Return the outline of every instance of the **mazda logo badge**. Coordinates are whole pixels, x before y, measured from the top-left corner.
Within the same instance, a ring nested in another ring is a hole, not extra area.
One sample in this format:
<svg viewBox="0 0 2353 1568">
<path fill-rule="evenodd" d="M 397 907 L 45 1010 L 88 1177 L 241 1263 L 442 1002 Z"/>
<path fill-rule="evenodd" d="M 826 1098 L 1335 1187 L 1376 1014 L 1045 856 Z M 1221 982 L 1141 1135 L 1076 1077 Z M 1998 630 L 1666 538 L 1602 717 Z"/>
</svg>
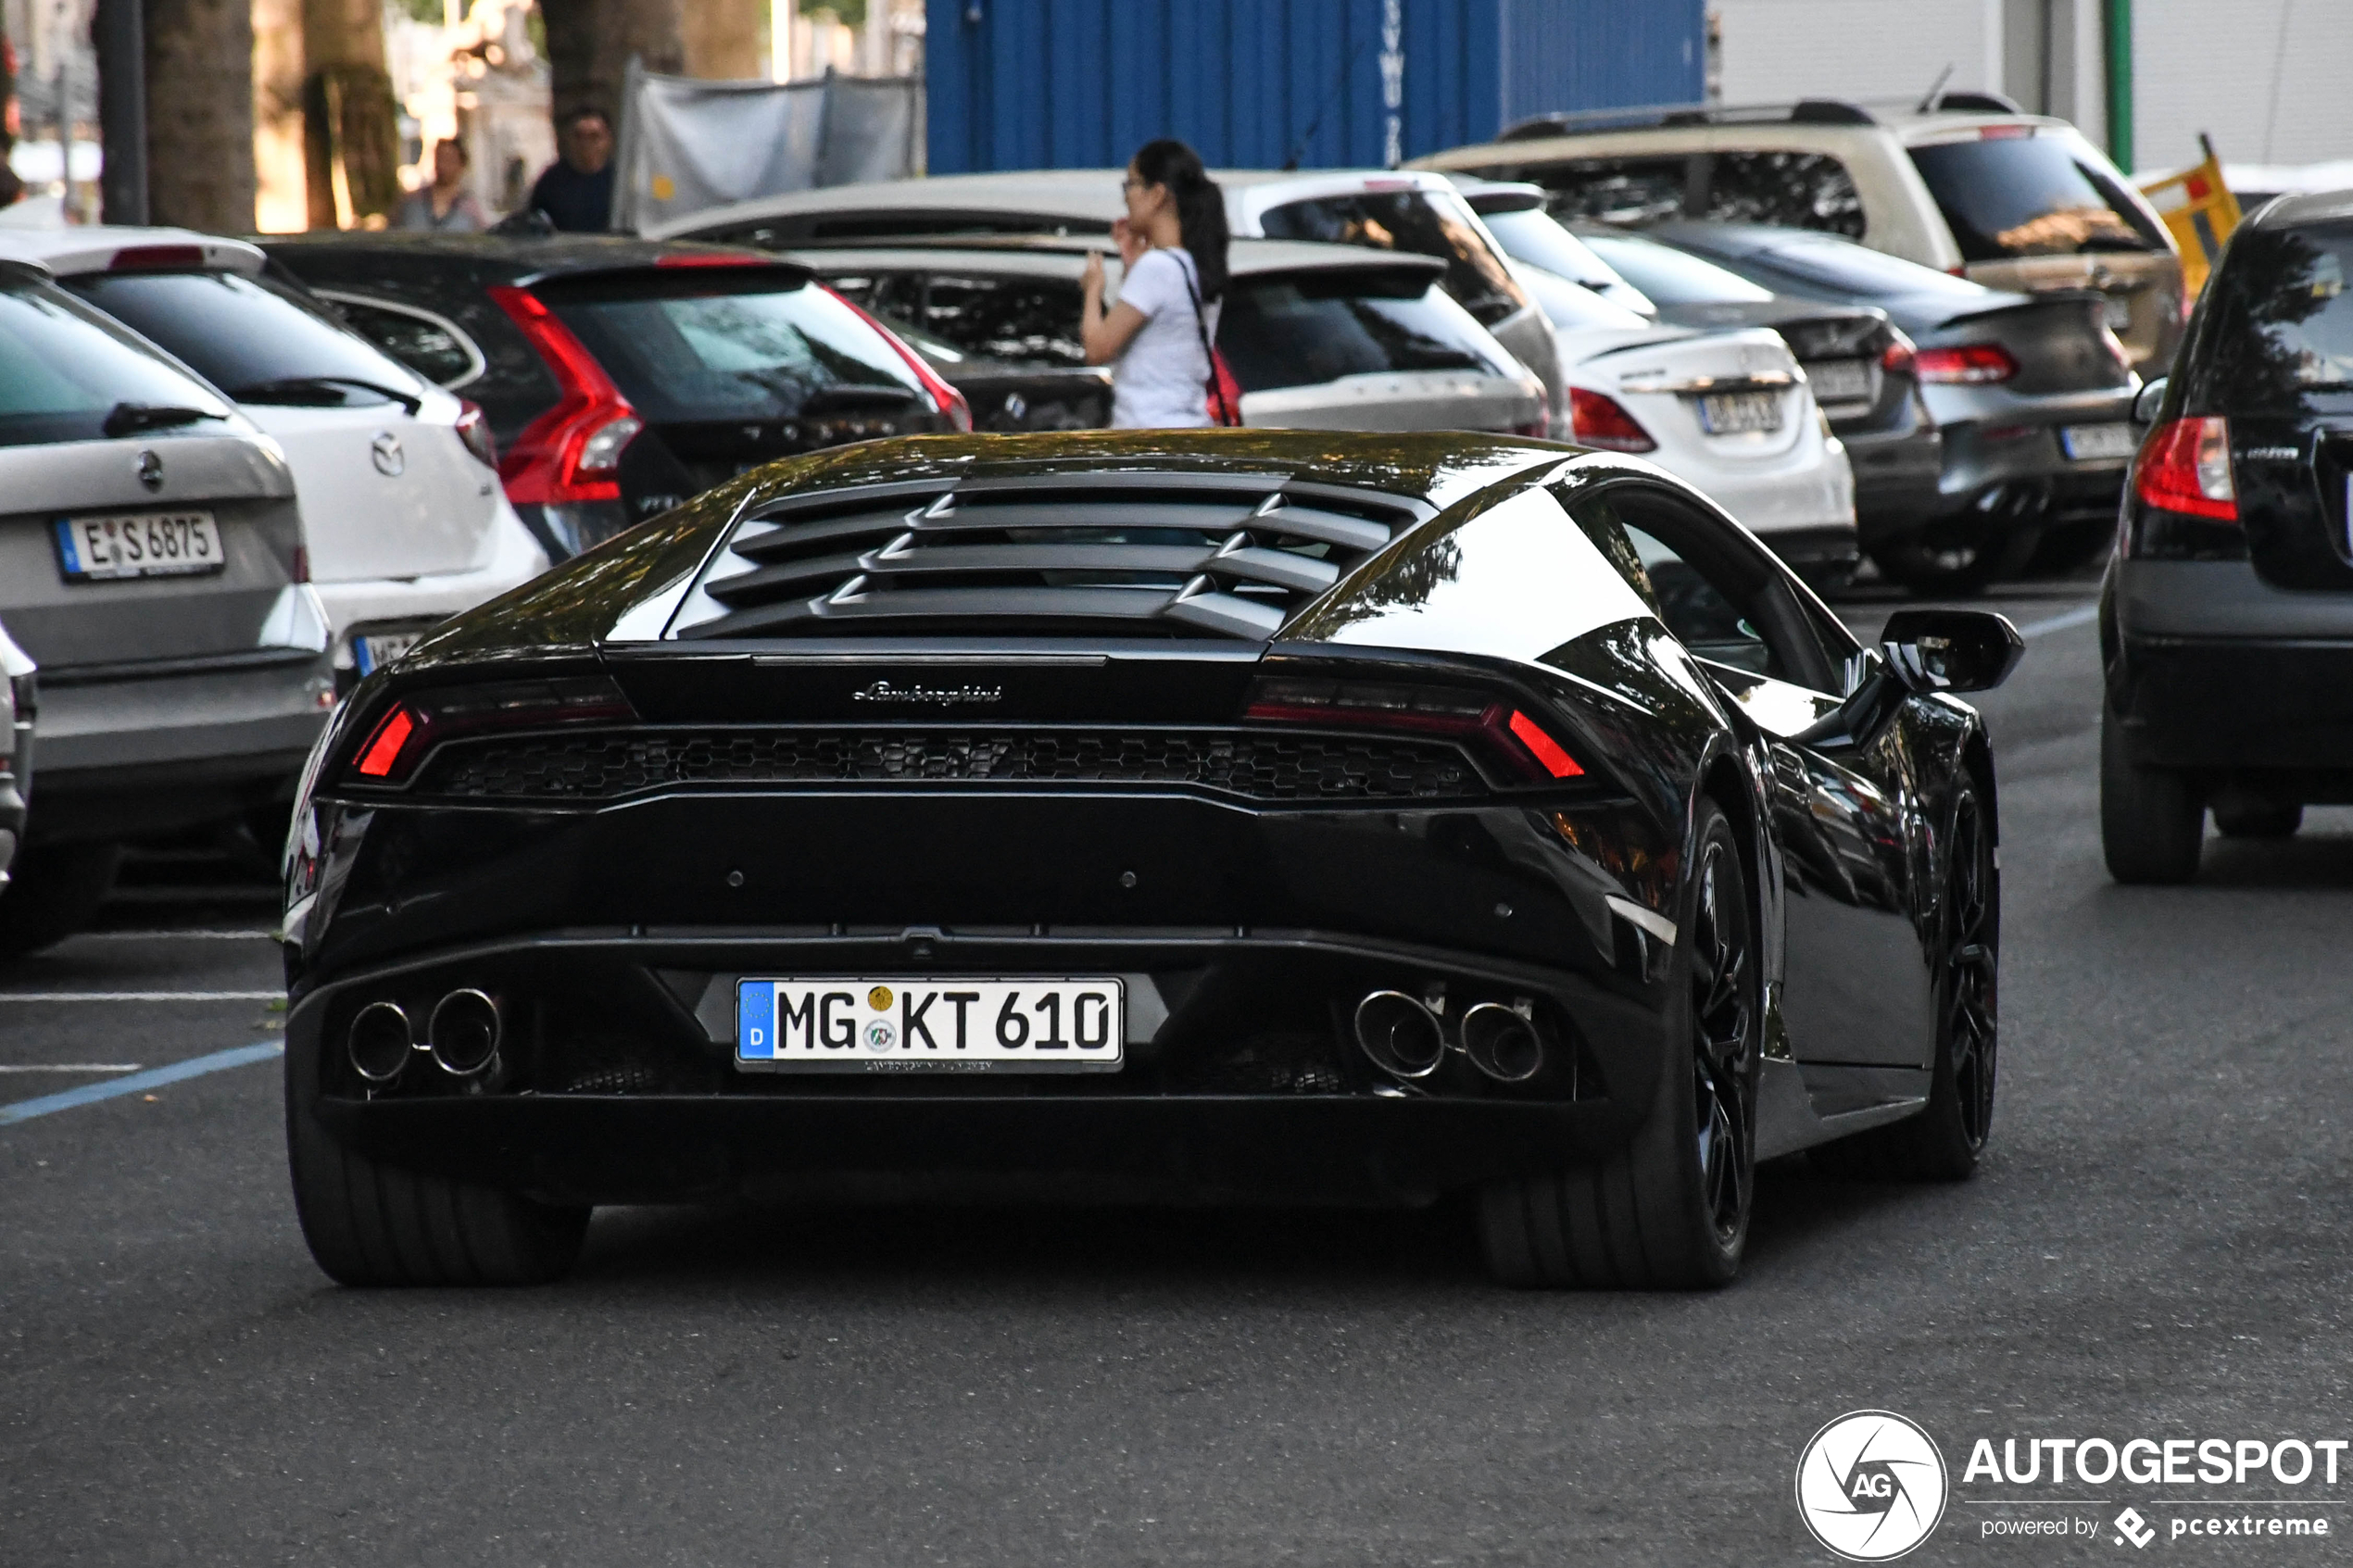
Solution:
<svg viewBox="0 0 2353 1568">
<path fill-rule="evenodd" d="M 390 432 L 380 432 L 371 442 L 371 454 L 374 466 L 378 471 L 387 477 L 399 477 L 405 470 L 405 454 L 398 437 Z"/>
<path fill-rule="evenodd" d="M 162 461 L 157 454 L 152 450 L 142 450 L 137 458 L 136 471 L 140 483 L 150 492 L 159 491 L 164 483 L 164 470 Z"/>
</svg>

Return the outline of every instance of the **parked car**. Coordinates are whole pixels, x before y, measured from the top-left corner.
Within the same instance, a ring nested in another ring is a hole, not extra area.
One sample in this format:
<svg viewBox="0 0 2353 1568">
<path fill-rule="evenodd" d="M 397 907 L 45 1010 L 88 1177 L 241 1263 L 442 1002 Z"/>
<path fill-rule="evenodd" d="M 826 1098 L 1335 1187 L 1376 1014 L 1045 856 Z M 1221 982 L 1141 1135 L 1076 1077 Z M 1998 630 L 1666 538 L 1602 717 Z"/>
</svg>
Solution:
<svg viewBox="0 0 2353 1568">
<path fill-rule="evenodd" d="M 1541 435 L 1550 425 L 1542 385 L 1444 292 L 1442 263 L 1415 255 L 1384 255 L 1352 246 L 1246 240 L 1234 242 L 1228 259 L 1232 281 L 1220 318 L 1216 347 L 1239 387 L 1241 422 L 1253 426 L 1358 430 L 1460 429 Z M 1048 236 L 972 236 L 787 250 L 779 255 L 823 276 L 855 302 L 970 354 L 1033 356 L 1063 365 L 1079 363 L 1080 278 L 1086 256 L 1101 242 Z M 1104 261 L 1114 300 L 1122 268 L 1114 254 Z"/>
<path fill-rule="evenodd" d="M 535 237 L 347 232 L 268 241 L 271 257 L 342 307 L 350 323 L 389 354 L 478 403 L 486 415 L 508 498 L 552 558 L 567 558 L 746 470 L 783 456 L 887 434 L 970 428 L 965 400 L 913 350 L 798 270 L 748 251 L 589 235 Z"/>
<path fill-rule="evenodd" d="M 1680 277 L 1694 298 L 1722 284 L 1695 270 L 1693 257 L 1784 297 L 1880 307 L 1916 345 L 1912 366 L 1942 440 L 1938 503 L 1905 531 L 1874 532 L 1863 543 L 1886 576 L 1923 592 L 1970 592 L 2025 565 L 2047 541 L 2076 559 L 2105 546 L 2136 435 L 2130 418 L 2138 383 L 2115 335 L 2102 324 L 2099 299 L 2088 294 L 2028 295 L 1990 290 L 1827 234 L 1760 225 L 1669 223 L 1633 236 L 1589 232 L 1588 240 L 1622 270 L 1667 293 Z"/>
<path fill-rule="evenodd" d="M 1986 1144 L 1997 1075 L 1997 801 L 1986 728 L 1955 695 L 2001 681 L 2023 646 L 1996 615 L 1901 611 L 1868 650 L 1754 537 L 1691 487 L 1633 458 L 1478 435 L 1207 431 L 888 441 L 764 469 L 447 627 L 355 694 L 315 754 L 287 877 L 286 1124 L 296 1211 L 315 1261 L 347 1285 L 514 1284 L 567 1270 L 596 1203 L 722 1199 L 737 1193 L 1062 1192 L 1065 1197 L 1424 1205 L 1464 1198 L 1496 1277 L 1516 1285 L 1649 1288 L 1723 1286 L 1741 1265 L 1761 1160 L 1804 1148 L 1847 1172 L 1960 1178 Z"/>
<path fill-rule="evenodd" d="M 150 344 L 24 264 L 0 260 L 0 621 L 41 670 L 39 797 L 0 905 L 0 956 L 31 951 L 81 929 L 107 894 L 125 842 L 159 833 L 226 824 L 290 799 L 303 759 L 334 698 L 327 614 L 307 580 L 295 478 L 281 448 L 210 386 Z"/>
<path fill-rule="evenodd" d="M 338 681 L 346 686 L 402 652 L 433 622 L 515 587 L 548 564 L 497 483 L 496 458 L 481 410 L 420 380 L 352 332 L 301 285 L 266 271 L 264 253 L 248 243 L 175 229 L 96 227 L 0 232 L 0 254 L 40 261 L 70 291 L 149 339 L 226 393 L 254 422 L 278 441 L 296 474 L 312 578 L 335 635 Z"/>
<path fill-rule="evenodd" d="M 1217 169 L 1234 235 L 1334 243 L 1426 256 L 1442 262 L 1445 291 L 1545 383 L 1554 434 L 1567 434 L 1567 411 L 1552 341 L 1542 314 L 1511 276 L 1500 249 L 1445 180 L 1393 171 L 1320 171 L 1312 174 Z M 692 216 L 657 231 L 661 235 L 737 242 L 776 250 L 804 244 L 930 234 L 1051 233 L 1106 236 L 1124 210 L 1121 169 L 1029 171 L 845 185 L 755 199 Z"/>
<path fill-rule="evenodd" d="M 2173 374 L 2142 393 L 2152 428 L 2139 449 L 2099 607 L 2105 691 L 2101 749 L 2101 831 L 2108 868 L 2122 883 L 2183 883 L 2197 872 L 2208 810 L 2224 836 L 2282 839 L 2297 832 L 2306 804 L 2353 801 L 2353 192 L 2282 197 L 2240 225 L 2207 285 Z"/>
<path fill-rule="evenodd" d="M 1758 108 L 1682 108 L 1544 117 L 1511 127 L 1495 142 L 1416 159 L 1415 167 L 1535 182 L 1551 193 L 1556 215 L 1573 221 L 1643 226 L 1673 220 L 1777 225 L 1834 233 L 1934 270 L 1957 272 L 1992 288 L 2030 292 L 2096 290 L 2135 367 L 2159 371 L 2172 359 L 2185 309 L 2179 256 L 2158 216 L 2113 164 L 2066 121 L 2026 114 L 1998 94 L 1952 92 L 1908 110 L 1822 100 Z"/>
<path fill-rule="evenodd" d="M 34 734 L 37 715 L 37 666 L 0 626 L 0 897 L 4 897 L 9 881 L 9 871 L 25 834 L 28 800 L 31 786 Z"/>
<path fill-rule="evenodd" d="M 1783 297 L 1698 262 L 1709 274 L 1694 287 L 1683 282 L 1672 260 L 1654 255 L 1651 271 L 1667 294 L 1655 300 L 1625 280 L 1590 246 L 1548 214 L 1540 187 L 1456 177 L 1466 199 L 1515 262 L 1567 277 L 1615 303 L 1666 324 L 1705 330 L 1762 326 L 1776 332 L 1806 370 L 1808 390 L 1828 418 L 1852 468 L 1856 527 L 1873 537 L 1904 531 L 1936 511 L 1942 464 L 1942 438 L 1920 394 L 1910 342 L 1879 308 Z"/>
</svg>

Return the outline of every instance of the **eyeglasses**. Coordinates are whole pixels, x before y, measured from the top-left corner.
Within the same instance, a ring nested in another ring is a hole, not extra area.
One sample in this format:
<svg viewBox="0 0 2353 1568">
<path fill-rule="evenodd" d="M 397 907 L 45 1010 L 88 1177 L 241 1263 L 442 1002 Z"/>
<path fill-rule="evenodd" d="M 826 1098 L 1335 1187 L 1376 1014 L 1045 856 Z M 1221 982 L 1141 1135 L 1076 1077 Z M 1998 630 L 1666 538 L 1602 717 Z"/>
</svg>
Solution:
<svg viewBox="0 0 2353 1568">
<path fill-rule="evenodd" d="M 1122 191 L 1149 189 L 1149 182 L 1132 175 L 1123 180 Z"/>
</svg>

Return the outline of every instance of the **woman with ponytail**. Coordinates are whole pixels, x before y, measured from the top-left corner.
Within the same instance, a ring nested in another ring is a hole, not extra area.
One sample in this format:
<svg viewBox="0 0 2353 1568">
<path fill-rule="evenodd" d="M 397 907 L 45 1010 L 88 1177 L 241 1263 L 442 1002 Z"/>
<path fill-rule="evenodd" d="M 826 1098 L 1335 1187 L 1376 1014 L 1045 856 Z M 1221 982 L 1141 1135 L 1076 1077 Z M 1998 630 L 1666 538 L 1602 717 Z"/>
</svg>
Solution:
<svg viewBox="0 0 2353 1568">
<path fill-rule="evenodd" d="M 1227 234 L 1222 191 L 1207 175 L 1199 156 L 1182 141 L 1162 139 L 1147 144 L 1129 163 L 1125 189 L 1126 216 L 1114 230 L 1126 264 L 1118 303 L 1106 314 L 1102 305 L 1104 276 L 1100 253 L 1089 253 L 1083 276 L 1082 336 L 1088 364 L 1112 364 L 1114 394 L 1112 425 L 1117 428 L 1186 428 L 1239 421 L 1214 377 L 1211 349 L 1227 280 Z"/>
</svg>

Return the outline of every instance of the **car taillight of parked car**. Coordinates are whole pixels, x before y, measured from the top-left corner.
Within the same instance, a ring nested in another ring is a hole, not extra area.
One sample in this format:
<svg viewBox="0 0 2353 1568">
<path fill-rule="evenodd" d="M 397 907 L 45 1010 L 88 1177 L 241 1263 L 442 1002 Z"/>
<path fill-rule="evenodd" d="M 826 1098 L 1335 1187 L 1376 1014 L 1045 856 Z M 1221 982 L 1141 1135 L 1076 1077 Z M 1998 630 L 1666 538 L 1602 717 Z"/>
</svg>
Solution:
<svg viewBox="0 0 2353 1568">
<path fill-rule="evenodd" d="M 470 400 L 464 400 L 454 428 L 468 451 L 478 460 L 495 471 L 499 466 L 495 441 L 484 410 Z"/>
<path fill-rule="evenodd" d="M 547 508 L 557 532 L 584 542 L 604 537 L 626 523 L 617 480 L 622 453 L 644 423 L 589 351 L 544 303 L 523 288 L 504 285 L 488 288 L 487 295 L 516 323 L 559 383 L 560 400 L 522 431 L 497 467 L 511 503 Z"/>
<path fill-rule="evenodd" d="M 2020 367 L 2012 355 L 1998 344 L 1984 344 L 1916 350 L 1915 366 L 1919 379 L 1925 383 L 1951 384 L 1981 384 L 2004 383 L 2016 375 Z"/>
<path fill-rule="evenodd" d="M 1608 395 L 1574 386 L 1570 390 L 1570 414 L 1573 439 L 1579 445 L 1629 453 L 1655 451 L 1657 443 L 1631 414 Z"/>
<path fill-rule="evenodd" d="M 1883 373 L 1895 376 L 1919 376 L 1918 356 L 1915 347 L 1909 340 L 1899 333 L 1882 351 L 1879 363 Z"/>
<path fill-rule="evenodd" d="M 970 433 L 975 426 L 969 403 L 963 394 L 941 378 L 913 349 L 870 313 L 832 288 L 820 285 L 825 293 L 853 311 L 888 343 L 911 369 L 939 412 L 958 433 Z"/>
<path fill-rule="evenodd" d="M 2158 425 L 2145 437 L 2131 470 L 2130 496 L 2119 542 L 2120 555 L 2133 558 L 2244 559 L 2248 552 L 2233 479 L 2228 420 L 2222 417 L 2182 418 Z"/>
</svg>

